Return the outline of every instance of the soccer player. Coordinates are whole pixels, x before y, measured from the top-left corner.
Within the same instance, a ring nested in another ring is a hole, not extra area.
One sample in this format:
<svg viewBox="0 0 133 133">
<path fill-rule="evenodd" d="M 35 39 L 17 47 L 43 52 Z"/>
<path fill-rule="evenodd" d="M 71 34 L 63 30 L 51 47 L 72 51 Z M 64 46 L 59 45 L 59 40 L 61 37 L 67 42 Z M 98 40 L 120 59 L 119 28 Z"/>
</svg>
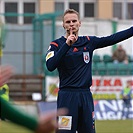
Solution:
<svg viewBox="0 0 133 133">
<path fill-rule="evenodd" d="M 63 115 L 67 112 L 66 111 L 65 109 L 58 110 L 57 113 L 55 111 L 51 111 L 48 113 L 43 114 L 37 119 L 29 115 L 23 113 L 18 110 L 14 107 L 8 102 L 0 96 L 0 110 L 1 116 L 15 123 L 25 127 L 35 132 L 36 133 L 50 133 L 56 129 L 57 127 L 57 125 L 55 121 L 57 115 Z M 13 72 L 12 69 L 12 67 L 8 66 L 0 66 L 0 86 L 1 86 L 7 82 L 7 81 L 11 76 Z"/>
<path fill-rule="evenodd" d="M 6 84 L 2 85 L 4 86 L 0 86 L 0 93 L 1 97 L 5 99 L 7 101 L 9 101 L 9 86 Z"/>
<path fill-rule="evenodd" d="M 64 107 L 68 108 L 69 112 L 66 118 L 67 118 L 67 123 L 61 128 L 56 132 L 61 133 L 76 133 L 77 130 L 78 132 L 79 133 L 95 133 L 94 114 L 94 108 L 92 94 L 90 91 L 90 87 L 92 84 L 92 75 L 91 68 L 93 52 L 96 49 L 101 48 L 115 44 L 129 38 L 133 36 L 133 27 L 130 28 L 116 33 L 106 37 L 86 36 L 78 36 L 78 32 L 81 25 L 81 23 L 78 12 L 72 9 L 69 9 L 64 12 L 63 19 L 63 26 L 66 31 L 66 35 L 59 38 L 51 42 L 48 50 L 46 56 L 46 65 L 49 71 L 53 71 L 57 68 L 58 69 L 60 82 L 58 95 L 57 102 L 57 108 L 61 108 Z"/>
<path fill-rule="evenodd" d="M 0 86 L 0 96 L 7 101 L 9 101 L 9 86 L 6 84 L 2 85 L 4 86 Z M 5 120 L 5 119 L 1 117 L 1 112 L 0 114 L 0 118 L 1 120 Z"/>
<path fill-rule="evenodd" d="M 124 118 L 122 119 L 129 118 L 128 114 L 129 116 L 129 110 L 131 106 L 131 102 L 130 104 L 131 100 L 132 91 L 131 88 L 131 82 L 129 81 L 128 80 L 126 86 L 122 89 L 121 94 L 123 102 L 122 118 Z M 127 110 L 126 114 L 125 112 L 125 107 Z M 124 117 L 124 115 L 125 115 L 125 116 Z"/>
</svg>

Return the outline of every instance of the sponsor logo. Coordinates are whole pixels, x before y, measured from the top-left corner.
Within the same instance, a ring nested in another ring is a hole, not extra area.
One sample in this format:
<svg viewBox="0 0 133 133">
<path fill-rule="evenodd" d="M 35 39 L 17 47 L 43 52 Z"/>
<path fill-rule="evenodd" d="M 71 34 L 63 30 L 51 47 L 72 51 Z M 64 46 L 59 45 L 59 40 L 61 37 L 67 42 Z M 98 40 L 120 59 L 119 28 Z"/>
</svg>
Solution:
<svg viewBox="0 0 133 133">
<path fill-rule="evenodd" d="M 123 107 L 123 101 L 121 100 L 99 100 L 99 101 L 95 103 L 95 118 L 98 120 L 116 120 L 121 119 L 126 116 L 127 115 L 129 119 L 133 119 L 133 100 L 131 100 L 131 106 L 128 110 L 130 111 L 127 111 L 127 109 Z M 124 111 L 124 117 L 123 115 L 123 110 Z"/>
<path fill-rule="evenodd" d="M 77 52 L 79 50 L 75 47 L 73 50 L 73 52 Z"/>
</svg>

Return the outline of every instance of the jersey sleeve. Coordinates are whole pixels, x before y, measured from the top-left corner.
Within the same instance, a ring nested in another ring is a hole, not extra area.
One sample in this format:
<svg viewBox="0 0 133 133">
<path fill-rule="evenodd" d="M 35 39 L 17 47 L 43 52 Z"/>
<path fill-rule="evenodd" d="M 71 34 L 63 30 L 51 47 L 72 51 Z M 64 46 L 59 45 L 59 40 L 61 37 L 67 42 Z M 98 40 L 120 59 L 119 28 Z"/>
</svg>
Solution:
<svg viewBox="0 0 133 133">
<path fill-rule="evenodd" d="M 62 46 L 58 46 L 60 45 L 56 42 L 52 42 L 51 41 L 50 46 L 47 52 L 46 57 L 46 65 L 48 70 L 51 71 L 55 70 L 56 69 L 58 65 L 61 61 L 67 52 L 70 48 L 70 46 L 68 46 L 65 42 Z"/>
<path fill-rule="evenodd" d="M 19 125 L 26 127 L 31 130 L 35 131 L 37 127 L 38 123 L 38 121 L 33 117 L 26 114 L 25 114 L 14 107 L 8 102 L 2 98 L 1 97 L 0 95 L 0 108 L 1 116 Z"/>
<path fill-rule="evenodd" d="M 105 46 L 110 46 L 125 40 L 133 36 L 133 27 L 131 27 L 131 28 L 118 32 L 109 36 L 103 37 L 94 37 L 92 38 L 94 46 L 95 49 L 100 48 L 107 47 Z"/>
</svg>

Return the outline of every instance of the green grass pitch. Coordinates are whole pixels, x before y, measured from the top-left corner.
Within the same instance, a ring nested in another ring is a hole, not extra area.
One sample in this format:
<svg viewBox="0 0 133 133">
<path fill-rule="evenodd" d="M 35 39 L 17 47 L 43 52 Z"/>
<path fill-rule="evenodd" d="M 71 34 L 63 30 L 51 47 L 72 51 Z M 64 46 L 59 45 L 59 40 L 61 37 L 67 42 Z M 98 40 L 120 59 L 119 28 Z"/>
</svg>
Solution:
<svg viewBox="0 0 133 133">
<path fill-rule="evenodd" d="M 105 120 L 103 121 L 96 121 L 96 133 L 133 133 L 133 120 Z M 31 131 L 27 130 L 27 129 L 22 127 L 9 122 L 6 122 L 0 121 L 0 133 L 34 133 Z"/>
<path fill-rule="evenodd" d="M 104 121 L 96 121 L 96 130 L 97 132 L 95 133 L 133 133 L 133 120 L 106 120 Z"/>
</svg>

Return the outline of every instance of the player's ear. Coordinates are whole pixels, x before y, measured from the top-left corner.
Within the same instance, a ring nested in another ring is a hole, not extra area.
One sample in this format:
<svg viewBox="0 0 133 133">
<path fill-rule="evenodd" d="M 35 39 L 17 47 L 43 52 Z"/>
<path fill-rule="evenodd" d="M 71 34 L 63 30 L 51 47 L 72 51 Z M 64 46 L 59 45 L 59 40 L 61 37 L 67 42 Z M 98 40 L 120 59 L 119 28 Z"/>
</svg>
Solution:
<svg viewBox="0 0 133 133">
<path fill-rule="evenodd" d="M 62 25 L 65 30 L 65 27 L 63 23 Z"/>
<path fill-rule="evenodd" d="M 79 21 L 79 28 L 81 25 L 81 21 Z"/>
</svg>

